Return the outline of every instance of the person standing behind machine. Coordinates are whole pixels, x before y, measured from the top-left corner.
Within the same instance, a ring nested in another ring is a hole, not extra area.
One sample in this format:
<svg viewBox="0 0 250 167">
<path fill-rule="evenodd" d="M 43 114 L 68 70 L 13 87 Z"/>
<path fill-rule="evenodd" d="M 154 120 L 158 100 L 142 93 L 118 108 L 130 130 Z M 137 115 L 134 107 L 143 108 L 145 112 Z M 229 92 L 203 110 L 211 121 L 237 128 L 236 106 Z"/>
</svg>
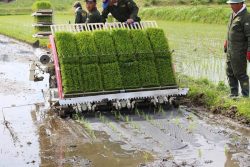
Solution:
<svg viewBox="0 0 250 167">
<path fill-rule="evenodd" d="M 97 9 L 96 2 L 96 0 L 85 0 L 86 2 L 86 7 L 88 11 L 86 22 L 87 23 L 101 23 L 102 21 L 102 19 L 100 13 Z"/>
<path fill-rule="evenodd" d="M 78 24 L 85 23 L 87 18 L 87 13 L 86 11 L 82 9 L 82 6 L 80 2 L 78 1 L 76 2 L 75 2 L 73 6 L 75 9 L 75 24 Z"/>
<path fill-rule="evenodd" d="M 131 24 L 134 22 L 139 22 L 142 20 L 138 16 L 139 9 L 135 2 L 132 0 L 103 0 L 103 5 L 102 18 L 102 22 L 104 22 L 105 23 L 109 13 L 111 13 L 114 18 L 118 21 L 121 22 L 125 22 L 129 24 Z"/>
</svg>

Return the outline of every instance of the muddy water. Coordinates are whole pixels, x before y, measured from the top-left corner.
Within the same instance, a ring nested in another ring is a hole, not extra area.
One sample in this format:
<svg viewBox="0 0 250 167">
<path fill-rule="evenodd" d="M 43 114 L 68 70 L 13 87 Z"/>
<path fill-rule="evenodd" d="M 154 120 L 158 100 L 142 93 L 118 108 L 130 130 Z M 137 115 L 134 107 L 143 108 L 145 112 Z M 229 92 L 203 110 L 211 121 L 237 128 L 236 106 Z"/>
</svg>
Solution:
<svg viewBox="0 0 250 167">
<path fill-rule="evenodd" d="M 92 118 L 86 118 L 93 130 L 98 131 L 104 131 L 111 137 L 110 139 L 114 142 L 123 142 L 122 147 L 124 149 L 146 150 L 155 156 L 159 161 L 156 161 L 151 165 L 156 166 L 160 165 L 165 166 L 177 166 L 183 164 L 197 166 L 225 166 L 229 167 L 248 166 L 250 159 L 250 153 L 249 136 L 242 136 L 232 130 L 220 125 L 219 122 L 206 120 L 200 118 L 189 112 L 187 112 L 183 109 L 168 111 L 144 114 L 140 113 L 141 114 L 125 115 L 120 117 L 120 121 L 110 114 Z M 162 162 L 160 161 L 165 158 L 166 161 Z"/>
<path fill-rule="evenodd" d="M 160 166 L 176 166 L 180 165 L 187 166 L 227 166 L 225 167 L 249 166 L 250 161 L 249 129 L 241 128 L 232 124 L 222 124 L 220 120 L 208 118 L 200 117 L 189 112 L 184 109 L 175 110 L 157 111 L 150 113 L 139 111 L 131 115 L 120 115 L 118 120 L 113 113 L 91 116 L 85 115 L 84 119 L 79 121 L 74 121 L 71 119 L 60 119 L 46 110 L 43 93 L 48 87 L 48 75 L 44 74 L 44 81 L 35 83 L 30 81 L 28 76 L 29 64 L 35 60 L 33 50 L 30 46 L 2 36 L 0 36 L 0 79 L 1 83 L 0 90 L 0 166 L 40 166 L 44 167 L 65 166 L 98 166 L 102 167 L 119 166 L 123 167 L 144 165 L 157 167 Z"/>
<path fill-rule="evenodd" d="M 33 116 L 37 113 L 33 112 L 36 108 L 34 104 L 39 104 L 45 102 L 41 90 L 47 88 L 47 76 L 44 74 L 45 80 L 42 82 L 36 83 L 29 81 L 29 66 L 32 61 L 35 61 L 35 57 L 33 53 L 33 49 L 29 45 L 23 44 L 11 39 L 1 36 L 0 37 L 0 51 L 1 49 L 0 58 L 0 107 L 1 111 L 0 118 L 0 130 L 1 134 L 0 151 L 0 166 L 36 166 L 40 163 L 39 150 L 39 145 L 36 125 L 33 121 Z"/>
</svg>

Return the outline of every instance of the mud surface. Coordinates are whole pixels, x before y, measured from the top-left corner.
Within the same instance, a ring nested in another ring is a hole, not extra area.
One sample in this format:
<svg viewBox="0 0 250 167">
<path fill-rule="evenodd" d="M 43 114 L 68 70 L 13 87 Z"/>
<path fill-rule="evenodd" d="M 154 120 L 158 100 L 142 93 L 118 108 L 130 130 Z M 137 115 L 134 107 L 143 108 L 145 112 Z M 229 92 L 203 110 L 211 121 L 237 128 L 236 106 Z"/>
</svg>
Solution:
<svg viewBox="0 0 250 167">
<path fill-rule="evenodd" d="M 33 50 L 30 46 L 2 36 L 0 36 L 0 79 L 1 83 L 0 90 L 0 166 L 40 166 L 44 167 L 65 166 L 87 166 L 107 167 L 114 166 L 124 167 L 131 166 L 151 166 L 155 167 L 162 166 L 206 166 L 217 167 L 221 166 L 232 167 L 236 167 L 240 166 L 245 167 L 250 166 L 250 130 L 233 123 L 227 122 L 224 117 L 219 118 L 211 116 L 202 116 L 194 112 L 187 112 L 188 109 L 183 106 L 179 109 L 160 109 L 149 112 L 145 110 L 137 110 L 132 114 L 115 112 L 99 113 L 84 115 L 79 115 L 76 120 L 68 119 L 60 119 L 54 114 L 47 111 L 47 105 L 44 100 L 44 93 L 48 88 L 48 75 L 43 74 L 45 79 L 40 82 L 35 82 L 29 81 L 29 66 L 31 62 L 36 60 Z"/>
</svg>

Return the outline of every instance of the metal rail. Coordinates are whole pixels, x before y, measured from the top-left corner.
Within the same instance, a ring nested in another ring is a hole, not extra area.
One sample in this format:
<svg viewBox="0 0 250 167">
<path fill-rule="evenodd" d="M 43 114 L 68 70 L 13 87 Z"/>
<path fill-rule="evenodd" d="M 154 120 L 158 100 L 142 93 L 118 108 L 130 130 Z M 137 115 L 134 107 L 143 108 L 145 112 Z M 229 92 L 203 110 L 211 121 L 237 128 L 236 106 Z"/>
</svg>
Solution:
<svg viewBox="0 0 250 167">
<path fill-rule="evenodd" d="M 157 28 L 158 26 L 156 22 L 157 21 L 143 21 L 141 22 L 136 22 L 132 24 L 123 23 L 119 22 L 107 23 L 93 23 L 85 24 L 87 23 L 81 24 L 69 24 L 53 25 L 49 26 L 51 27 L 51 31 L 53 35 L 57 32 L 76 32 L 86 31 L 105 30 L 110 30 L 119 28 L 134 29 L 142 29 L 153 28 Z"/>
<path fill-rule="evenodd" d="M 54 40 L 54 36 L 52 35 L 49 36 L 52 52 L 54 61 L 55 69 L 56 77 L 57 81 L 58 93 L 59 98 L 61 99 L 63 98 L 63 94 L 62 81 L 60 69 L 58 57 L 57 52 L 56 45 Z"/>
<path fill-rule="evenodd" d="M 59 99 L 59 104 L 62 105 L 71 105 L 84 104 L 96 102 L 100 102 L 104 99 L 109 100 L 107 101 L 112 101 L 117 100 L 115 101 L 124 100 L 136 99 L 147 98 L 153 98 L 174 96 L 182 96 L 187 94 L 189 90 L 188 88 L 180 88 L 178 89 L 174 89 L 158 90 L 150 91 L 134 92 L 122 93 L 114 94 L 98 95 L 82 97 L 70 98 L 63 99 Z"/>
</svg>

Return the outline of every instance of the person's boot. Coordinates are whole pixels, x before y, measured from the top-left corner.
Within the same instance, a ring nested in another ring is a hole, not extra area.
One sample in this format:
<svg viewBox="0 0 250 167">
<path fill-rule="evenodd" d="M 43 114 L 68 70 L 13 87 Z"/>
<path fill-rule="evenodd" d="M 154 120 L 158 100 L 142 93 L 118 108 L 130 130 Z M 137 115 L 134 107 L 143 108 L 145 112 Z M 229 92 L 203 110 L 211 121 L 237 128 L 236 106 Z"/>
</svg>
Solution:
<svg viewBox="0 0 250 167">
<path fill-rule="evenodd" d="M 242 91 L 242 96 L 248 98 L 249 96 L 249 79 L 241 81 L 240 82 L 240 83 Z"/>
<path fill-rule="evenodd" d="M 232 98 L 240 96 L 239 95 L 238 91 L 239 92 L 238 88 L 239 90 L 238 85 L 238 81 L 236 82 L 231 82 L 229 83 L 231 92 L 230 97 Z"/>
</svg>

